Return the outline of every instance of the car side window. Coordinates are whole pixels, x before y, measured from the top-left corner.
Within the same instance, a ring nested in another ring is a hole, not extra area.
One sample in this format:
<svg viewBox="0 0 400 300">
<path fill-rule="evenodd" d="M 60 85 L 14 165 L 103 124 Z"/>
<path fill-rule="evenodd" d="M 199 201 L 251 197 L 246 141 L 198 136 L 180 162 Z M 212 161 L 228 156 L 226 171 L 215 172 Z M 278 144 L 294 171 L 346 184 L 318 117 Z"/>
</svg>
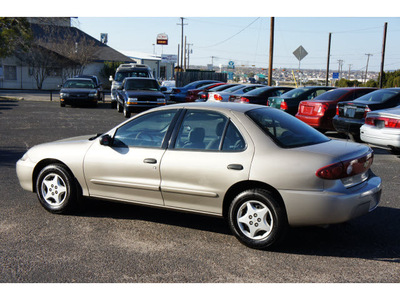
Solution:
<svg viewBox="0 0 400 300">
<path fill-rule="evenodd" d="M 114 136 L 113 147 L 142 147 L 161 148 L 166 134 L 169 128 L 171 122 L 176 114 L 177 110 L 168 110 L 166 111 L 159 111 L 143 115 L 143 116 L 136 118 L 129 122 L 118 128 Z"/>
<path fill-rule="evenodd" d="M 186 113 L 177 136 L 174 149 L 210 151 L 239 151 L 245 148 L 245 143 L 243 138 L 230 120 L 224 115 L 217 113 L 205 111 L 197 111 L 193 110 Z"/>
<path fill-rule="evenodd" d="M 328 91 L 324 89 L 320 89 L 322 90 L 317 90 L 315 96 L 315 97 L 320 95 Z"/>
</svg>

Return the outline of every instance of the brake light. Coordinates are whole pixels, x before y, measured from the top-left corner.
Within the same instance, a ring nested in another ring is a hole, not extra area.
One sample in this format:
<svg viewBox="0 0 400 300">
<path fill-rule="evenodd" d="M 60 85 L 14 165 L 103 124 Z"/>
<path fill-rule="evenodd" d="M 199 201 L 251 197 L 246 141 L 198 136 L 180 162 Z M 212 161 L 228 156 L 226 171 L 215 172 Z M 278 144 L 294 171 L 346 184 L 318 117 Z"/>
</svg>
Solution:
<svg viewBox="0 0 400 300">
<path fill-rule="evenodd" d="M 214 99 L 217 101 L 222 101 L 223 98 L 221 98 L 223 97 L 218 94 L 214 94 Z"/>
<path fill-rule="evenodd" d="M 316 115 L 323 116 L 328 107 L 328 105 L 324 103 L 322 103 L 316 107 L 317 111 L 316 113 L 318 114 Z"/>
<path fill-rule="evenodd" d="M 242 97 L 241 96 L 240 102 L 245 103 L 249 103 L 250 102 L 248 98 Z"/>
<path fill-rule="evenodd" d="M 383 127 L 390 128 L 400 128 L 400 119 L 389 118 L 383 117 L 367 117 L 365 120 L 365 124 L 373 126 Z"/>
<path fill-rule="evenodd" d="M 202 99 L 206 99 L 207 97 L 207 95 L 205 94 L 201 94 L 200 98 Z"/>
<path fill-rule="evenodd" d="M 339 115 L 339 104 L 337 104 L 336 107 L 336 115 L 340 116 Z"/>
<path fill-rule="evenodd" d="M 269 100 L 267 100 L 266 105 L 266 106 L 270 106 L 270 104 Z"/>
<path fill-rule="evenodd" d="M 280 109 L 283 110 L 287 110 L 288 109 L 288 105 L 287 104 L 283 99 L 280 105 Z"/>
<path fill-rule="evenodd" d="M 362 173 L 366 171 L 371 167 L 373 160 L 373 153 L 371 149 L 366 155 L 356 158 L 332 164 L 319 169 L 316 173 L 316 176 L 323 179 L 327 179 L 331 180 L 340 179 L 353 176 Z"/>
<path fill-rule="evenodd" d="M 363 118 L 366 118 L 368 112 L 371 112 L 371 110 L 368 106 L 368 105 L 365 107 L 364 114 Z"/>
</svg>

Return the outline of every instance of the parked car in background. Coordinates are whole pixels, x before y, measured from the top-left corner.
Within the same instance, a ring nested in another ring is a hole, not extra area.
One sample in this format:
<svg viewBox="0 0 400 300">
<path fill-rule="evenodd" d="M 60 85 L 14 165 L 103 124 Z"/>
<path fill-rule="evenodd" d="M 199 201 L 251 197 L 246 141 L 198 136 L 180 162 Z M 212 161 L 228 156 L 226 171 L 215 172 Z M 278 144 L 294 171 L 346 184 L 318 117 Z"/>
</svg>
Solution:
<svg viewBox="0 0 400 300">
<path fill-rule="evenodd" d="M 172 89 L 172 93 L 170 95 L 170 100 L 176 103 L 182 103 L 186 101 L 186 96 L 189 90 L 196 89 L 209 84 L 222 82 L 221 81 L 211 80 L 200 80 L 198 81 L 192 82 L 188 84 L 183 87 L 177 87 Z"/>
<path fill-rule="evenodd" d="M 223 85 L 227 84 L 223 82 L 217 82 L 219 83 L 214 83 L 202 86 L 202 87 L 195 89 L 188 90 L 188 92 L 185 98 L 185 102 L 195 102 L 198 98 L 198 94 L 203 91 L 207 91 L 212 88 Z"/>
<path fill-rule="evenodd" d="M 258 88 L 265 87 L 265 85 L 257 84 L 243 84 L 241 85 L 236 86 L 217 92 L 209 93 L 208 102 L 233 102 L 235 97 L 236 96 L 240 96 L 239 97 L 245 93 Z"/>
<path fill-rule="evenodd" d="M 332 123 L 332 120 L 336 113 L 336 104 L 343 101 L 351 101 L 371 92 L 376 90 L 376 88 L 352 88 L 340 88 L 328 91 L 316 97 L 312 100 L 301 101 L 297 112 L 296 117 L 306 123 L 322 132 L 325 132 L 331 130 L 335 130 Z"/>
<path fill-rule="evenodd" d="M 91 79 L 85 78 L 70 78 L 65 81 L 63 85 L 59 86 L 60 88 L 60 106 L 65 108 L 65 105 L 79 106 L 80 105 L 88 105 L 96 107 L 98 102 L 99 97 L 99 93 L 94 83 Z"/>
<path fill-rule="evenodd" d="M 289 87 L 267 86 L 263 86 L 265 87 L 258 88 L 248 92 L 234 99 L 234 102 L 247 103 L 255 104 L 266 105 L 269 97 L 275 96 L 279 96 L 293 89 L 293 88 Z"/>
<path fill-rule="evenodd" d="M 124 79 L 128 77 L 134 77 L 153 78 L 153 75 L 151 69 L 148 65 L 143 64 L 131 63 L 126 64 L 121 64 L 116 70 L 114 78 L 111 75 L 109 79 L 112 83 L 111 88 L 111 108 L 115 108 L 117 104 L 117 91 L 121 86 Z"/>
<path fill-rule="evenodd" d="M 167 101 L 171 100 L 170 99 L 170 94 L 172 93 L 172 89 L 175 88 L 176 84 L 175 80 L 166 80 L 161 83 L 161 87 L 165 87 L 166 89 L 163 93 L 165 96 Z"/>
<path fill-rule="evenodd" d="M 388 148 L 394 153 L 399 154 L 400 152 L 400 106 L 396 106 L 398 107 L 381 110 L 372 111 L 367 113 L 365 120 L 365 124 L 361 126 L 360 131 L 360 137 L 362 141 L 375 145 L 383 147 Z"/>
<path fill-rule="evenodd" d="M 299 103 L 304 100 L 310 100 L 334 88 L 335 87 L 319 86 L 310 86 L 308 87 L 297 88 L 285 93 L 278 97 L 269 97 L 267 105 L 276 108 L 283 110 L 288 113 L 294 116 L 298 110 Z"/>
<path fill-rule="evenodd" d="M 198 95 L 198 100 L 197 98 L 196 102 L 203 102 L 207 101 L 209 94 L 212 93 L 222 91 L 235 86 L 237 86 L 240 84 L 223 84 L 225 85 L 220 85 L 207 90 L 205 90 L 201 91 Z"/>
<path fill-rule="evenodd" d="M 363 96 L 351 102 L 342 102 L 338 103 L 335 117 L 333 119 L 333 126 L 337 132 L 346 134 L 356 141 L 360 141 L 360 128 L 365 122 L 365 118 L 368 112 L 376 110 L 395 107 L 400 105 L 400 88 L 388 88 L 374 91 Z"/>
<path fill-rule="evenodd" d="M 96 90 L 97 88 L 98 94 L 98 99 L 99 101 L 104 100 L 104 97 L 102 84 L 99 80 L 97 76 L 93 75 L 78 75 L 74 77 L 77 78 L 87 78 L 92 80 L 95 85 Z"/>
<path fill-rule="evenodd" d="M 130 114 L 138 109 L 136 108 L 149 108 L 156 107 L 162 105 L 166 105 L 167 103 L 166 99 L 162 91 L 165 91 L 165 87 L 161 88 L 159 85 L 157 80 L 152 78 L 139 78 L 129 77 L 124 79 L 121 87 L 117 91 L 117 108 L 118 112 L 123 112 L 124 116 L 128 118 L 132 115 Z"/>
<path fill-rule="evenodd" d="M 226 218 L 229 227 L 238 240 L 249 247 L 264 249 L 275 245 L 283 239 L 289 226 L 302 226 L 341 223 L 368 213 L 378 206 L 381 193 L 381 179 L 372 173 L 373 151 L 366 145 L 330 139 L 294 117 L 279 110 L 252 104 L 244 105 L 236 103 L 187 103 L 161 107 L 142 113 L 99 136 L 83 136 L 35 146 L 27 151 L 17 163 L 17 176 L 23 189 L 36 193 L 40 204 L 51 213 L 70 213 L 76 206 L 77 202 L 82 196 L 203 214 Z"/>
</svg>

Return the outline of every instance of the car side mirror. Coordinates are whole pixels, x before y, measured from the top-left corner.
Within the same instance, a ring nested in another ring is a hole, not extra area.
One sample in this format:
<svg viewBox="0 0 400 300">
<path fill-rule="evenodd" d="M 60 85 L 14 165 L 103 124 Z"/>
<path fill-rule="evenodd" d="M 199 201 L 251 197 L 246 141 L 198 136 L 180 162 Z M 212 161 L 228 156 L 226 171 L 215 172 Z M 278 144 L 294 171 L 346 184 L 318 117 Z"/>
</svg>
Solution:
<svg viewBox="0 0 400 300">
<path fill-rule="evenodd" d="M 107 135 L 102 136 L 100 140 L 100 144 L 104 146 L 111 146 L 112 144 L 112 137 L 110 135 L 106 134 Z"/>
</svg>

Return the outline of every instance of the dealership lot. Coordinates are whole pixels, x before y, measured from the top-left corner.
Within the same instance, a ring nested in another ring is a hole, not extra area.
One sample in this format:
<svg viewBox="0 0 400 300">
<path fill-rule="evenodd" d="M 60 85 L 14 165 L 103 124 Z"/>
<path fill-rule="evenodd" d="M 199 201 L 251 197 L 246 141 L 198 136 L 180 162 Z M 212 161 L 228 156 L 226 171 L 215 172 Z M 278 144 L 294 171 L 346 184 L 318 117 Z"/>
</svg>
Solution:
<svg viewBox="0 0 400 300">
<path fill-rule="evenodd" d="M 19 185 L 15 172 L 15 163 L 27 149 L 37 144 L 79 135 L 102 133 L 124 121 L 123 115 L 110 108 L 109 103 L 100 103 L 98 108 L 61 108 L 57 101 L 26 101 L 0 100 L 0 188 L 2 192 L 0 198 L 0 282 L 266 282 L 400 282 L 400 245 L 399 241 L 400 215 L 400 186 L 399 182 L 400 158 L 382 149 L 375 148 L 375 159 L 372 170 L 383 179 L 383 193 L 380 206 L 372 213 L 344 224 L 334 225 L 327 228 L 313 227 L 291 229 L 285 242 L 275 251 L 260 251 L 247 248 L 238 242 L 222 219 L 123 204 L 89 201 L 85 202 L 86 209 L 73 215 L 52 215 L 42 208 L 34 194 L 24 191 Z M 333 139 L 338 137 L 333 133 L 328 133 Z"/>
</svg>

